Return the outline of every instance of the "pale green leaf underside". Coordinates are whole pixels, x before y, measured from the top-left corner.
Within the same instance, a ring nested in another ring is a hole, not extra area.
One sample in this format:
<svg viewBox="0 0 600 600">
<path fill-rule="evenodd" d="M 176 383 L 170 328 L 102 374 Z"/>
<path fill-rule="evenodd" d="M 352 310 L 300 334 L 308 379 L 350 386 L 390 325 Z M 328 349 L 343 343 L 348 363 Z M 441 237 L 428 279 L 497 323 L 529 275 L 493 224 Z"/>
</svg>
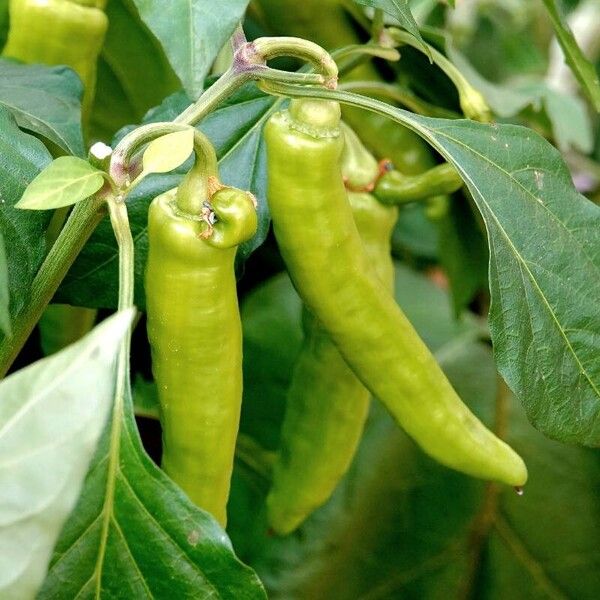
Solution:
<svg viewBox="0 0 600 600">
<path fill-rule="evenodd" d="M 16 204 L 16 208 L 39 210 L 51 209 L 69 206 L 87 198 L 99 190 L 103 186 L 104 178 L 102 173 L 90 165 L 87 161 L 74 157 L 58 157 L 32 181 L 26 189 L 20 201 Z"/>
<path fill-rule="evenodd" d="M 35 363 L 0 382 L 0 597 L 6 600 L 26 600 L 34 597 L 43 581 L 53 549 L 63 524 L 77 501 L 86 473 L 105 423 L 113 399 L 115 358 L 118 346 L 133 318 L 133 310 L 120 313 L 104 322 L 78 343 L 55 355 Z"/>
<path fill-rule="evenodd" d="M 185 162 L 193 150 L 194 136 L 194 129 L 191 127 L 188 129 L 164 135 L 151 142 L 146 149 L 143 155 L 143 170 L 144 174 L 157 173 L 165 173 L 175 169 Z"/>
</svg>

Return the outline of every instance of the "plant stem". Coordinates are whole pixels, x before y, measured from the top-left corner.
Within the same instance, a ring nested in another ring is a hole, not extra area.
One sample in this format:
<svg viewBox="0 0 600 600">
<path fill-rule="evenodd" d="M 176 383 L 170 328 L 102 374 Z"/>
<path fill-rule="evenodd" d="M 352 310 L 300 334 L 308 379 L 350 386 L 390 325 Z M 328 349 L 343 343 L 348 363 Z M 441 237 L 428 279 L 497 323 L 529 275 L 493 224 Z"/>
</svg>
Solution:
<svg viewBox="0 0 600 600">
<path fill-rule="evenodd" d="M 76 204 L 65 225 L 43 263 L 32 283 L 31 290 L 28 303 L 15 320 L 11 337 L 5 337 L 0 344 L 0 377 L 4 376 L 8 370 L 34 328 L 46 306 L 51 300 L 59 285 L 87 240 L 105 214 L 101 209 L 105 201 L 105 196 L 98 194 L 86 200 Z"/>
</svg>

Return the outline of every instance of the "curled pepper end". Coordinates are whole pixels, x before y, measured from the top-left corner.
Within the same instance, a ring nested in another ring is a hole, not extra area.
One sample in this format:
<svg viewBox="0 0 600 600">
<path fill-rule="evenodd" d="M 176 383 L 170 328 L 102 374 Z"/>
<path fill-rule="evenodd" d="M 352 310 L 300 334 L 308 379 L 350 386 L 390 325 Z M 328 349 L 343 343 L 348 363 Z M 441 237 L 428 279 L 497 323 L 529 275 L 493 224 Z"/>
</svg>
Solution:
<svg viewBox="0 0 600 600">
<path fill-rule="evenodd" d="M 239 245 L 255 235 L 258 223 L 254 196 L 248 192 L 229 187 L 223 187 L 212 196 L 208 206 L 212 216 L 207 216 L 207 219 L 203 219 L 207 226 L 201 237 L 212 246 L 220 248 L 228 248 Z"/>
<path fill-rule="evenodd" d="M 524 490 L 522 486 L 515 486 L 514 489 L 517 495 L 519 496 L 523 496 L 524 494 Z"/>
</svg>

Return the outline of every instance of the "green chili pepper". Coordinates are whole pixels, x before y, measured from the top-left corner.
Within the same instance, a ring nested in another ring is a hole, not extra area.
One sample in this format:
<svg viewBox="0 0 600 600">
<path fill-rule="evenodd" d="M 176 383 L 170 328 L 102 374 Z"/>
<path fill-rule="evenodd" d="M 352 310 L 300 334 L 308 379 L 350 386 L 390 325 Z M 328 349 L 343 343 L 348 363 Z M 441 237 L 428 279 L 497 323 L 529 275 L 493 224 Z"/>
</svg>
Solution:
<svg viewBox="0 0 600 600">
<path fill-rule="evenodd" d="M 329 336 L 310 311 L 303 309 L 304 342 L 295 366 L 287 396 L 286 412 L 282 428 L 280 453 L 274 467 L 272 488 L 267 498 L 269 524 L 275 532 L 283 535 L 292 531 L 311 513 L 328 499 L 350 465 L 361 436 L 368 411 L 370 394 L 348 366 Z M 392 294 L 394 277 L 390 238 L 398 213 L 396 208 L 383 206 L 368 192 L 350 191 L 347 196 L 370 266 Z M 346 141 L 342 163 L 342 171 L 350 188 L 355 190 L 372 188 L 379 174 L 378 163 L 362 145 L 352 130 L 346 127 L 344 133 Z"/>
<path fill-rule="evenodd" d="M 3 51 L 4 56 L 17 59 L 29 63 L 40 63 L 50 65 L 66 65 L 73 69 L 81 78 L 84 88 L 84 98 L 82 104 L 84 119 L 89 113 L 94 96 L 96 80 L 96 65 L 108 26 L 108 19 L 102 10 L 107 0 L 82 0 L 78 1 L 60 0 L 9 0 L 10 27 L 7 43 Z"/>
<path fill-rule="evenodd" d="M 242 396 L 242 340 L 234 271 L 234 262 L 237 246 L 254 235 L 258 223 L 252 194 L 217 185 L 216 158 L 208 140 L 198 133 L 203 149 L 193 168 L 178 187 L 159 196 L 151 203 L 148 221 L 148 255 L 145 277 L 148 337 L 151 345 L 153 374 L 157 383 L 163 438 L 162 468 L 187 494 L 193 502 L 210 513 L 224 526 Z"/>
<path fill-rule="evenodd" d="M 380 202 L 390 205 L 397 205 L 420 200 L 443 194 L 450 194 L 461 188 L 463 183 L 457 171 L 452 165 L 445 163 L 432 168 L 418 175 L 408 176 L 396 170 L 391 170 L 382 175 L 377 184 L 374 193 Z"/>
<path fill-rule="evenodd" d="M 461 401 L 427 348 L 381 282 L 371 272 L 347 201 L 339 164 L 343 143 L 339 129 L 340 107 L 335 101 L 293 100 L 288 111 L 277 113 L 270 118 L 265 128 L 268 163 L 268 198 L 276 239 L 294 284 L 302 299 L 331 337 L 347 362 L 371 393 L 383 403 L 397 422 L 430 455 L 443 464 L 473 476 L 519 486 L 525 483 L 528 474 L 522 459 L 506 444 L 486 428 Z"/>
</svg>

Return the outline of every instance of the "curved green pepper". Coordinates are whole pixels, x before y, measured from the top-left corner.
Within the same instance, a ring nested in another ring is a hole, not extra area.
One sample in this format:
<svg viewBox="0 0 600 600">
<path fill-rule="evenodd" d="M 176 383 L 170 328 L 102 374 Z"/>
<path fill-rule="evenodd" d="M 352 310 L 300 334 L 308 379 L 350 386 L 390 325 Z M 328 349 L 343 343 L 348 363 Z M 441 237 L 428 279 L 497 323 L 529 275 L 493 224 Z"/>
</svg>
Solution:
<svg viewBox="0 0 600 600">
<path fill-rule="evenodd" d="M 482 424 L 461 401 L 432 355 L 381 282 L 371 272 L 347 200 L 339 165 L 343 144 L 339 129 L 340 109 L 338 103 L 303 99 L 291 101 L 289 111 L 277 113 L 270 118 L 265 128 L 268 163 L 268 198 L 276 239 L 295 286 L 305 304 L 316 316 L 352 369 L 371 393 L 383 403 L 400 426 L 431 456 L 445 465 L 471 475 L 516 486 L 522 486 L 527 478 L 527 470 L 521 458 Z"/>
<path fill-rule="evenodd" d="M 349 467 L 361 437 L 369 407 L 370 393 L 352 371 L 327 333 L 306 307 L 303 312 L 304 341 L 293 372 L 287 396 L 286 411 L 282 427 L 280 452 L 274 466 L 272 487 L 267 498 L 268 521 L 273 530 L 282 535 L 291 532 L 311 513 L 328 499 Z M 349 191 L 348 199 L 370 266 L 391 294 L 393 289 L 394 275 L 390 239 L 398 214 L 397 208 L 383 206 L 369 192 Z M 344 133 L 346 141 L 342 163 L 342 171 L 350 188 L 355 189 L 372 187 L 379 174 L 378 164 L 362 145 L 352 130 L 345 128 Z"/>
<path fill-rule="evenodd" d="M 94 97 L 96 80 L 96 65 L 108 26 L 108 20 L 103 10 L 106 1 L 81 0 L 77 2 L 65 0 L 9 0 L 10 26 L 8 39 L 3 52 L 4 56 L 17 59 L 27 63 L 40 63 L 50 65 L 65 65 L 77 72 L 84 86 L 84 96 L 82 104 L 82 111 L 84 116 L 88 114 Z"/>
<path fill-rule="evenodd" d="M 252 194 L 232 188 L 223 188 L 211 194 L 216 180 L 216 159 L 213 155 L 196 164 L 179 187 L 162 194 L 151 203 L 148 221 L 148 255 L 145 277 L 148 337 L 151 345 L 153 374 L 157 383 L 163 438 L 162 468 L 187 494 L 194 503 L 211 513 L 224 526 L 226 521 L 226 511 L 242 397 L 242 338 L 234 271 L 234 262 L 237 246 L 254 235 L 258 223 Z"/>
<path fill-rule="evenodd" d="M 448 163 L 444 163 L 417 175 L 408 176 L 396 170 L 391 170 L 383 174 L 377 183 L 374 193 L 380 202 L 390 205 L 398 205 L 426 199 L 435 196 L 454 193 L 463 186 L 463 181 L 454 167 Z"/>
</svg>

